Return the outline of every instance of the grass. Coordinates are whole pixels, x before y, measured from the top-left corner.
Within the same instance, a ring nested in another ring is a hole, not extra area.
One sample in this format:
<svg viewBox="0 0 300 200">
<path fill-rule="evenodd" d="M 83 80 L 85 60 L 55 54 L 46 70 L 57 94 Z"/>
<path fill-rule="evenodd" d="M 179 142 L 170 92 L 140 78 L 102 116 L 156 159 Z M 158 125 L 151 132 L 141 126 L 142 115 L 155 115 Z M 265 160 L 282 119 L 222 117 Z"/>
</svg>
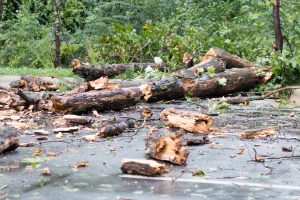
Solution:
<svg viewBox="0 0 300 200">
<path fill-rule="evenodd" d="M 0 67 L 0 75 L 28 75 L 43 76 L 47 76 L 52 77 L 50 76 L 59 77 L 76 77 L 75 73 L 74 75 L 71 68 L 36 68 L 24 67 L 16 68 L 4 67 Z"/>
</svg>

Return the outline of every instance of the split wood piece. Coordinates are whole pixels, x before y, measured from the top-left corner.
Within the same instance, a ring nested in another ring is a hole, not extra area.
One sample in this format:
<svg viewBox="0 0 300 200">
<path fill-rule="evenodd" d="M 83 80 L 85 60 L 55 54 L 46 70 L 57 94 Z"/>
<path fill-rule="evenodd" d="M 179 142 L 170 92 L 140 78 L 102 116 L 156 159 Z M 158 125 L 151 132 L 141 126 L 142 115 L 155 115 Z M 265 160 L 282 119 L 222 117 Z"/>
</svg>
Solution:
<svg viewBox="0 0 300 200">
<path fill-rule="evenodd" d="M 16 134 L 13 134 L 5 136 L 0 136 L 4 138 L 1 139 L 0 137 L 0 154 L 7 153 L 5 152 L 14 151 L 17 147 L 18 149 L 19 143 L 19 136 L 16 135 Z"/>
<path fill-rule="evenodd" d="M 57 90 L 58 88 L 58 84 L 53 81 L 48 81 L 38 77 L 28 75 L 25 75 L 21 76 L 20 80 L 14 82 L 9 85 L 13 88 L 17 88 L 32 91 L 38 92 L 41 91 L 50 91 Z"/>
<path fill-rule="evenodd" d="M 145 144 L 146 146 L 146 155 L 154 159 L 166 161 L 179 165 L 182 165 L 186 163 L 187 158 L 189 154 L 189 151 L 181 144 L 180 137 L 179 135 L 163 136 L 160 135 L 155 133 L 151 133 L 147 135 Z"/>
<path fill-rule="evenodd" d="M 189 135 L 185 135 L 181 137 L 183 138 L 183 140 L 182 144 L 189 146 L 204 145 L 209 143 L 209 140 L 207 136 L 205 135 L 198 136 L 200 135 L 194 136 Z"/>
<path fill-rule="evenodd" d="M 87 92 L 76 94 L 72 94 L 60 96 L 55 96 L 51 98 L 53 105 L 53 110 L 57 112 L 72 113 L 85 113 L 94 110 L 100 111 L 107 110 L 118 110 L 122 109 L 126 107 L 134 106 L 140 99 L 141 93 L 138 87 L 133 87 L 131 88 L 123 88 L 112 90 L 107 89 L 98 91 L 95 90 Z"/>
<path fill-rule="evenodd" d="M 207 80 L 196 79 L 192 80 L 188 79 L 181 79 L 184 85 L 185 93 L 191 95 L 189 96 L 206 98 L 211 97 L 220 97 L 224 95 L 242 91 L 247 90 L 262 82 L 265 78 L 265 74 L 256 72 L 255 69 L 249 68 L 245 68 L 241 69 L 229 69 L 224 72 L 216 74 L 214 77 Z M 220 84 L 219 82 L 221 78 L 226 78 L 226 84 L 224 85 Z"/>
<path fill-rule="evenodd" d="M 167 108 L 161 112 L 160 117 L 164 122 L 167 126 L 180 128 L 185 130 L 189 132 L 199 133 L 202 134 L 206 134 L 210 132 L 210 129 L 209 129 L 213 122 L 211 117 L 205 114 L 200 113 L 198 112 L 188 111 L 171 108 Z"/>
<path fill-rule="evenodd" d="M 70 133 L 78 131 L 80 128 L 78 127 L 68 127 L 66 128 L 57 128 L 52 131 L 55 133 L 60 133 L 58 132 L 65 133 Z"/>
<path fill-rule="evenodd" d="M 101 127 L 99 133 L 98 131 L 97 136 L 106 137 L 111 137 L 116 136 L 120 134 L 126 130 L 126 129 L 130 128 L 134 128 L 135 126 L 135 120 L 131 119 L 127 119 L 129 120 L 122 121 L 118 121 L 108 122 L 110 123 Z"/>
<path fill-rule="evenodd" d="M 268 128 L 257 130 L 251 131 L 247 131 L 239 133 L 239 138 L 242 139 L 256 139 L 265 138 L 275 134 L 277 130 L 277 127 L 270 127 L 272 128 Z"/>
<path fill-rule="evenodd" d="M 131 68 L 136 71 L 140 70 L 144 70 L 149 66 L 152 68 L 161 70 L 165 70 L 166 66 L 160 64 L 150 63 L 130 63 L 128 64 L 116 64 L 100 66 L 96 66 L 94 67 L 90 65 L 84 65 L 82 64 L 76 67 L 74 67 L 73 72 L 74 73 L 79 76 L 83 78 L 87 81 L 90 81 L 98 79 L 98 78 L 106 76 L 111 77 L 124 73 L 130 68 Z"/>
<path fill-rule="evenodd" d="M 165 165 L 163 164 L 161 164 L 153 160 L 139 159 L 123 159 L 121 162 L 121 171 L 125 174 L 139 175 L 146 176 L 156 176 L 168 173 L 169 171 Z"/>
<path fill-rule="evenodd" d="M 15 93 L 4 90 L 0 90 L 0 105 L 6 105 L 10 107 L 15 109 L 22 110 L 21 107 L 22 107 L 26 106 L 26 102 L 22 99 L 21 100 L 20 96 L 15 94 Z"/>
<path fill-rule="evenodd" d="M 64 119 L 69 123 L 72 124 L 87 125 L 92 124 L 94 121 L 92 117 L 85 116 L 71 115 L 64 115 L 63 118 Z"/>
<path fill-rule="evenodd" d="M 179 71 L 176 75 L 179 77 L 188 78 L 194 78 L 199 77 L 199 73 L 203 70 L 203 72 L 207 72 L 207 70 L 209 67 L 213 67 L 215 69 L 215 73 L 225 72 L 226 63 L 221 59 L 217 57 L 212 57 L 207 60 L 200 62 L 202 63 L 197 64 L 190 68 Z"/>
<path fill-rule="evenodd" d="M 158 80 L 152 81 L 149 83 L 140 86 L 140 89 L 143 97 L 146 102 L 156 102 L 162 100 L 168 100 L 179 99 L 184 97 L 184 90 L 183 86 L 181 82 L 178 78 L 173 77 L 169 77 L 167 78 L 162 78 Z"/>
<path fill-rule="evenodd" d="M 227 69 L 232 68 L 247 68 L 258 67 L 258 65 L 252 63 L 239 57 L 235 55 L 233 55 L 227 52 L 222 49 L 213 47 L 214 48 L 209 49 L 209 50 L 206 54 L 202 59 L 202 61 L 205 61 L 213 57 L 217 57 L 222 59 L 222 60 L 226 62 L 226 67 Z"/>
</svg>

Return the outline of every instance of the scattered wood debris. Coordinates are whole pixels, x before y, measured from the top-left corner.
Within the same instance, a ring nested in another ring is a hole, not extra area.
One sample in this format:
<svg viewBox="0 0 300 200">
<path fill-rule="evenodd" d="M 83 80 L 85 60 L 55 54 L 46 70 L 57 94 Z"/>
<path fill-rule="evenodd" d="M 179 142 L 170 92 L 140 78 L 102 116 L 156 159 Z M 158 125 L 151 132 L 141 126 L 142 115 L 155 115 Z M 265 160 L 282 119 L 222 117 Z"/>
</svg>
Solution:
<svg viewBox="0 0 300 200">
<path fill-rule="evenodd" d="M 259 130 L 247 131 L 239 133 L 239 138 L 242 139 L 254 139 L 265 138 L 271 136 L 275 134 L 277 130 L 277 127 L 272 127 L 270 128 L 261 129 Z"/>
<path fill-rule="evenodd" d="M 35 130 L 33 131 L 34 135 L 41 136 L 47 136 L 51 133 L 48 131 L 46 131 L 42 129 L 37 129 L 39 130 Z"/>
<path fill-rule="evenodd" d="M 53 81 L 49 81 L 42 79 L 42 78 L 29 75 L 25 75 L 21 76 L 20 80 L 13 82 L 11 85 L 12 88 L 16 88 L 23 89 L 36 92 L 43 91 L 50 91 L 57 90 L 58 88 L 58 84 L 57 84 Z"/>
<path fill-rule="evenodd" d="M 172 108 L 167 108 L 161 112 L 160 117 L 164 122 L 168 126 L 180 128 L 187 131 L 192 132 L 203 134 L 209 133 L 210 131 L 209 129 L 212 124 L 212 118 L 208 115 L 197 112 L 181 110 Z"/>
<path fill-rule="evenodd" d="M 84 135 L 86 136 L 82 136 L 82 139 L 89 142 L 96 142 L 98 138 L 98 136 L 96 135 Z"/>
<path fill-rule="evenodd" d="M 89 166 L 89 162 L 87 161 L 79 161 L 81 162 L 77 162 L 73 165 L 72 166 L 73 169 L 75 169 L 87 167 Z"/>
<path fill-rule="evenodd" d="M 40 169 L 40 175 L 45 176 L 51 176 L 51 172 L 49 168 L 47 167 Z"/>
<path fill-rule="evenodd" d="M 145 144 L 146 146 L 146 153 L 148 157 L 153 158 L 159 160 L 168 161 L 175 164 L 179 165 L 183 165 L 186 161 L 189 154 L 189 151 L 181 144 L 180 137 L 179 135 L 164 136 L 160 136 L 160 135 L 155 133 L 151 133 L 147 135 Z"/>
<path fill-rule="evenodd" d="M 70 124 L 86 125 L 92 124 L 94 121 L 92 117 L 85 116 L 71 115 L 64 115 L 63 118 L 64 119 Z"/>
<path fill-rule="evenodd" d="M 161 164 L 153 160 L 137 159 L 123 159 L 121 163 L 121 169 L 123 173 L 128 174 L 138 175 L 147 176 L 156 176 L 164 174 L 170 172 L 164 164 Z"/>
</svg>

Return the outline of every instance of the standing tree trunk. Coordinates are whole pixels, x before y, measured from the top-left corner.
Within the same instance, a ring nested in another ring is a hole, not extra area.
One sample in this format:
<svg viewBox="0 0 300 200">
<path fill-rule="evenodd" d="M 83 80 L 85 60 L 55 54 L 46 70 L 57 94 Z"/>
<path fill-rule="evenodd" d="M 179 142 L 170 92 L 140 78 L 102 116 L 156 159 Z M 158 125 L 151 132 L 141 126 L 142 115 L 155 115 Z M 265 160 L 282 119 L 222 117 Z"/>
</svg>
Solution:
<svg viewBox="0 0 300 200">
<path fill-rule="evenodd" d="M 3 19 L 3 0 L 0 0 L 0 21 L 4 20 Z"/>
<path fill-rule="evenodd" d="M 275 43 L 274 47 L 275 51 L 281 51 L 282 53 L 283 45 L 283 37 L 281 29 L 280 14 L 280 0 L 276 0 L 273 6 L 273 15 L 274 23 L 275 39 Z"/>
<path fill-rule="evenodd" d="M 61 45 L 60 42 L 61 23 L 60 18 L 60 0 L 53 0 L 55 12 L 55 24 L 54 28 L 55 38 L 55 54 L 54 67 L 56 68 L 61 66 L 60 55 L 61 55 L 60 46 Z"/>
</svg>

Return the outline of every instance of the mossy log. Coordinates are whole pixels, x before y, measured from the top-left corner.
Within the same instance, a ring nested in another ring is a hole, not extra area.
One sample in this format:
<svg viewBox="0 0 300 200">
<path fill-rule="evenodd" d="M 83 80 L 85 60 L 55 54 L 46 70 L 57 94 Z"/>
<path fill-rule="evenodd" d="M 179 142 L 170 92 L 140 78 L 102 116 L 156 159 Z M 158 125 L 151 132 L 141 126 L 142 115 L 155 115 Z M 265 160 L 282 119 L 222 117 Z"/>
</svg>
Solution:
<svg viewBox="0 0 300 200">
<path fill-rule="evenodd" d="M 121 169 L 123 173 L 128 174 L 138 175 L 147 176 L 156 176 L 164 174 L 170 172 L 164 164 L 161 164 L 153 160 L 137 159 L 123 159 L 121 162 Z"/>
<path fill-rule="evenodd" d="M 164 122 L 167 126 L 180 128 L 186 131 L 191 132 L 203 134 L 209 133 L 210 131 L 209 129 L 212 124 L 213 121 L 211 117 L 205 114 L 199 113 L 200 112 L 189 111 L 171 108 L 167 108 L 160 113 L 160 117 Z"/>
<path fill-rule="evenodd" d="M 201 70 L 206 73 L 209 67 L 213 67 L 214 68 L 214 72 L 217 73 L 224 72 L 226 67 L 226 62 L 225 62 L 220 58 L 216 57 L 212 57 L 207 60 L 203 61 L 198 64 L 197 64 L 190 68 L 181 70 L 176 74 L 178 77 L 189 78 L 194 78 L 198 77 L 201 73 Z"/>
<path fill-rule="evenodd" d="M 140 87 L 142 94 L 143 97 L 146 102 L 156 102 L 162 100 L 168 100 L 179 99 L 184 97 L 184 90 L 183 86 L 181 82 L 178 78 L 174 77 L 170 77 L 166 78 L 162 78 L 158 80 L 150 81 L 149 83 L 141 85 Z"/>
<path fill-rule="evenodd" d="M 98 66 L 94 66 L 81 64 L 73 69 L 73 73 L 83 78 L 87 81 L 90 81 L 98 79 L 98 78 L 106 76 L 111 77 L 124 73 L 129 69 L 131 68 L 135 71 L 144 70 L 149 66 L 154 69 L 157 69 L 162 70 L 166 69 L 166 66 L 160 64 L 150 63 L 130 63 L 128 64 L 117 64 Z"/>
<path fill-rule="evenodd" d="M 129 88 L 112 89 L 98 90 L 92 90 L 92 91 L 75 94 L 72 94 L 60 96 L 53 96 L 51 99 L 53 103 L 53 110 L 57 112 L 70 113 L 85 113 L 94 110 L 100 111 L 107 110 L 119 110 L 128 107 L 133 106 L 140 100 L 141 94 L 139 88 L 135 87 Z"/>
<path fill-rule="evenodd" d="M 202 61 L 205 61 L 212 58 L 212 57 L 216 57 L 220 58 L 224 61 L 226 62 L 226 67 L 227 69 L 232 68 L 245 68 L 258 67 L 258 65 L 257 65 L 239 57 L 235 55 L 233 55 L 227 52 L 222 49 L 213 47 L 214 48 L 209 49 L 209 50 L 206 54 L 202 59 Z"/>
</svg>

